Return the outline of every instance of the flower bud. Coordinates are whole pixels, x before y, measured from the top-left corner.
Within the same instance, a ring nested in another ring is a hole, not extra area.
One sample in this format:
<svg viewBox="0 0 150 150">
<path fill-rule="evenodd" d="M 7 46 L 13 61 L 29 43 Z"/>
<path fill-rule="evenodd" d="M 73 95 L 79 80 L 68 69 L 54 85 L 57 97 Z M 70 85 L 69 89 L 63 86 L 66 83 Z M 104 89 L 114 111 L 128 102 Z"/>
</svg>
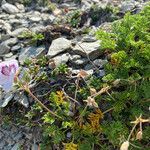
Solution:
<svg viewBox="0 0 150 150">
<path fill-rule="evenodd" d="M 128 150 L 129 145 L 129 141 L 126 141 L 121 145 L 120 150 Z"/>
<path fill-rule="evenodd" d="M 92 95 L 96 94 L 96 90 L 94 88 L 90 88 L 90 94 Z"/>
<path fill-rule="evenodd" d="M 137 133 L 136 138 L 137 140 L 141 140 L 142 138 L 142 134 L 143 134 L 141 130 Z"/>
</svg>

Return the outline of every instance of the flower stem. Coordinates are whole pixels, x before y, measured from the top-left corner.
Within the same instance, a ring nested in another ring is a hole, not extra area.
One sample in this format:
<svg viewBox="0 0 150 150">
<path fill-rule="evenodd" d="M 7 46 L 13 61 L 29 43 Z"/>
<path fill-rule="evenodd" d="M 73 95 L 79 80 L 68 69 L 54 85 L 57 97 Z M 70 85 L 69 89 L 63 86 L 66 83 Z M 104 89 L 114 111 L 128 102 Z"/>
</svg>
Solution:
<svg viewBox="0 0 150 150">
<path fill-rule="evenodd" d="M 127 141 L 129 141 L 134 130 L 137 125 L 137 122 L 133 127 L 128 137 Z"/>
<path fill-rule="evenodd" d="M 46 110 L 51 114 L 54 116 L 59 118 L 62 119 L 62 117 L 60 117 L 60 116 L 56 114 L 45 106 L 38 98 L 34 95 L 33 94 L 29 88 L 25 88 L 25 91 L 37 102 L 38 102 L 39 105 Z"/>
<path fill-rule="evenodd" d="M 108 112 L 114 109 L 113 107 L 103 112 L 103 115 Z"/>
</svg>

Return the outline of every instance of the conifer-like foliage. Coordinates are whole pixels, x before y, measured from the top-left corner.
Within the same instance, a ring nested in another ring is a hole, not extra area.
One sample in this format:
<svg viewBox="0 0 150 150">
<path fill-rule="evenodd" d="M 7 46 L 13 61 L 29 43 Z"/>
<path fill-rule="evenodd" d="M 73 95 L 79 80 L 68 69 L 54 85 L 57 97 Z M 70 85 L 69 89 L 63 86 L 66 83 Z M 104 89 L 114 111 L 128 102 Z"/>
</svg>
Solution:
<svg viewBox="0 0 150 150">
<path fill-rule="evenodd" d="M 128 132 L 127 128 L 130 122 L 135 116 L 139 116 L 141 114 L 147 118 L 149 116 L 150 92 L 150 31 L 150 6 L 147 6 L 140 14 L 132 15 L 131 16 L 128 12 L 123 19 L 116 22 L 112 25 L 112 31 L 109 33 L 102 30 L 97 31 L 96 35 L 98 39 L 102 40 L 101 44 L 103 51 L 109 53 L 110 60 L 105 66 L 106 75 L 104 76 L 102 80 L 107 83 L 115 86 L 110 93 L 111 98 L 107 96 L 106 99 L 111 104 L 114 109 L 112 114 L 113 118 L 113 122 L 107 122 L 104 126 L 104 131 L 110 140 L 113 144 L 117 144 L 117 139 L 119 132 L 125 136 Z M 139 145 L 143 144 L 140 141 Z"/>
</svg>

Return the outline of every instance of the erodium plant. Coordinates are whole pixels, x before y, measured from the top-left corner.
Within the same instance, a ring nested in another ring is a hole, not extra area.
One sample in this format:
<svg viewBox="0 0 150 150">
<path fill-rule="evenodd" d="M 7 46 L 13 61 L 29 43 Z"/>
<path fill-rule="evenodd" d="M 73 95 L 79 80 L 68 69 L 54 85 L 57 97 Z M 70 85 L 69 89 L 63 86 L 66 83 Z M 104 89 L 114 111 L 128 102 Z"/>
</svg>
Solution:
<svg viewBox="0 0 150 150">
<path fill-rule="evenodd" d="M 52 61 L 45 57 L 29 60 L 23 65 L 29 69 L 22 79 L 17 81 L 16 83 L 20 89 L 25 90 L 33 100 L 29 111 L 22 111 L 22 107 L 19 115 L 25 124 L 42 129 L 43 137 L 39 146 L 41 150 L 51 150 L 53 147 L 66 150 L 129 150 L 134 149 L 149 150 L 150 130 L 149 122 L 150 88 L 150 6 L 147 6 L 141 13 L 134 15 L 126 14 L 123 19 L 114 23 L 112 27 L 111 34 L 100 29 L 96 34 L 97 38 L 101 40 L 101 50 L 108 58 L 108 63 L 105 64 L 105 77 L 90 75 L 85 70 L 80 70 L 77 74 L 73 74 L 67 65 L 62 64 L 55 68 L 51 69 Z M 2 67 L 1 72 L 7 76 L 12 67 Z M 78 12 L 77 14 L 77 21 L 75 18 L 75 26 L 78 21 Z M 17 116 L 13 114 L 10 119 Z M 34 87 L 30 85 L 35 82 Z"/>
</svg>

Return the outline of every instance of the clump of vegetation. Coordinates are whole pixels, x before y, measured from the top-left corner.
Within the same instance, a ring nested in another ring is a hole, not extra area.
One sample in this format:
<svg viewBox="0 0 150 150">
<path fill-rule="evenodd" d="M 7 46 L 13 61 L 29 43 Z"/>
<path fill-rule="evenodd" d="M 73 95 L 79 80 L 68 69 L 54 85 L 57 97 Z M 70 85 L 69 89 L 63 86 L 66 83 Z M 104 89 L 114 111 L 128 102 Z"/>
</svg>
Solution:
<svg viewBox="0 0 150 150">
<path fill-rule="evenodd" d="M 58 7 L 53 3 L 49 2 L 47 5 L 50 11 L 52 12 Z"/>
<path fill-rule="evenodd" d="M 40 33 L 36 33 L 29 31 L 25 31 L 27 32 L 23 32 L 20 36 L 19 34 L 18 38 L 23 39 L 30 39 L 29 44 L 28 42 L 29 45 L 33 44 L 37 44 L 36 45 L 40 43 L 40 42 L 44 40 L 44 35 Z"/>
<path fill-rule="evenodd" d="M 79 3 L 80 5 L 81 1 L 82 0 L 72 0 L 76 3 Z"/>
<path fill-rule="evenodd" d="M 107 150 L 115 149 L 125 150 L 132 149 L 136 150 L 140 149 L 149 150 L 150 129 L 149 125 L 150 121 L 148 111 L 149 113 L 150 95 L 150 43 L 150 6 L 147 6 L 140 14 L 132 15 L 126 14 L 124 18 L 113 25 L 111 33 L 100 30 L 96 33 L 97 38 L 101 40 L 102 51 L 109 56 L 110 60 L 105 66 L 106 75 L 103 77 L 92 76 L 88 75 L 86 71 L 82 70 L 78 73 L 74 75 L 66 65 L 62 64 L 56 68 L 54 62 L 45 57 L 39 59 L 29 60 L 24 64 L 29 70 L 25 72 L 23 77 L 20 79 L 16 77 L 16 85 L 20 91 L 24 91 L 30 95 L 33 100 L 33 104 L 29 111 L 23 111 L 22 115 L 26 116 L 27 120 L 26 124 L 33 126 L 37 126 L 43 129 L 43 140 L 40 144 L 41 150 L 50 149 L 55 145 L 60 149 L 71 150 L 94 150 L 98 149 Z M 50 65 L 54 67 L 51 69 Z M 38 90 L 40 93 L 36 94 Z"/>
<path fill-rule="evenodd" d="M 100 30 L 96 33 L 98 39 L 102 40 L 101 46 L 102 46 L 104 52 L 107 52 L 109 54 L 110 60 L 105 66 L 106 75 L 101 79 L 107 84 L 116 86 L 110 94 L 110 98 L 106 97 L 106 99 L 110 102 L 114 109 L 113 114 L 113 124 L 105 123 L 110 127 L 104 129 L 104 131 L 110 140 L 114 145 L 117 141 L 117 134 L 115 137 L 115 129 L 117 130 L 116 133 L 122 132 L 123 134 L 127 133 L 126 127 L 128 126 L 130 120 L 133 120 L 134 116 L 138 116 L 141 114 L 147 118 L 148 118 L 147 110 L 149 112 L 149 100 L 150 96 L 148 91 L 150 91 L 150 47 L 150 17 L 149 19 L 150 11 L 150 6 L 148 6 L 139 14 L 134 15 L 126 14 L 123 19 L 113 24 L 111 34 L 104 31 Z M 142 146 L 142 142 L 133 141 L 139 146 Z M 140 129 L 136 129 L 137 133 Z M 143 137 L 143 142 L 146 141 Z M 142 149 L 147 149 L 146 147 Z M 111 131 L 108 129 L 111 128 Z"/>
<path fill-rule="evenodd" d="M 51 2 L 48 0 L 22 0 L 22 3 L 27 6 L 31 5 L 32 4 L 36 4 L 40 6 L 46 6 Z"/>
<path fill-rule="evenodd" d="M 81 20 L 81 16 L 82 12 L 78 10 L 76 11 L 71 12 L 68 16 L 68 23 L 73 27 L 78 27 L 80 24 Z"/>
<path fill-rule="evenodd" d="M 92 20 L 92 24 L 94 24 L 98 21 L 102 21 L 100 22 L 103 23 L 105 19 L 106 22 L 109 21 L 107 22 L 112 21 L 114 20 L 113 16 L 112 18 L 113 10 L 110 6 L 105 6 L 107 7 L 103 8 L 97 5 L 93 5 L 90 10 L 89 13 L 90 16 Z"/>
</svg>

